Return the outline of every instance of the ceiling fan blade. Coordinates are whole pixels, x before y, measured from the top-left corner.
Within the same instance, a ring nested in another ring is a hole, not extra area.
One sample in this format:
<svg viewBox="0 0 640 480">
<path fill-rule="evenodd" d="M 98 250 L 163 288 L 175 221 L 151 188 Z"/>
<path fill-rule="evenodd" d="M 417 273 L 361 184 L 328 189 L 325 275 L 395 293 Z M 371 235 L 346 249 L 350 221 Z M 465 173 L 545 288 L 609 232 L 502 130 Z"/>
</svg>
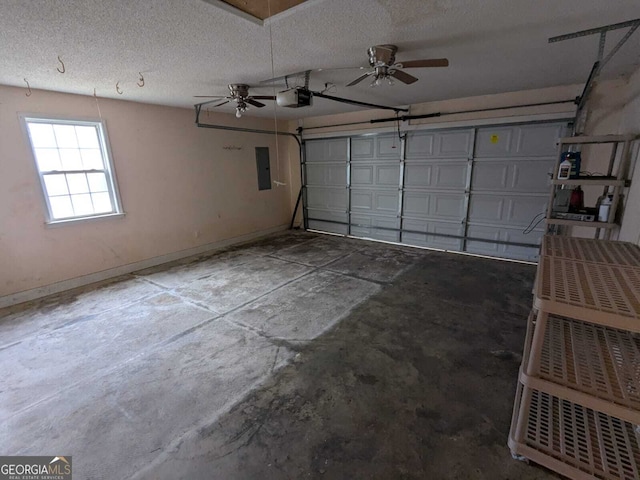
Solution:
<svg viewBox="0 0 640 480">
<path fill-rule="evenodd" d="M 211 105 L 211 108 L 213 108 L 221 106 L 226 104 L 230 102 L 230 100 L 225 100 L 220 103 L 214 104 L 216 105 Z"/>
<path fill-rule="evenodd" d="M 419 79 L 407 73 L 400 70 L 393 70 L 395 71 L 390 71 L 390 75 L 397 79 L 406 84 L 410 84 L 415 83 Z"/>
<path fill-rule="evenodd" d="M 251 97 L 252 99 L 265 100 L 276 100 L 276 97 L 274 96 L 262 95 L 252 95 Z"/>
<path fill-rule="evenodd" d="M 314 70 L 319 72 L 324 71 L 346 70 L 353 70 L 357 69 L 361 70 L 370 68 L 372 68 L 368 65 L 364 66 L 360 66 L 342 67 L 337 67 L 321 68 Z"/>
<path fill-rule="evenodd" d="M 370 71 L 360 76 L 345 86 L 348 86 L 346 87 L 353 86 L 359 83 L 369 76 L 373 75 L 374 73 L 374 71 Z"/>
<path fill-rule="evenodd" d="M 254 106 L 258 108 L 261 108 L 265 106 L 265 104 L 256 101 L 252 98 L 248 98 L 244 101 L 249 104 Z"/>
<path fill-rule="evenodd" d="M 445 58 L 441 58 L 437 59 L 429 59 L 417 60 L 402 62 L 397 62 L 404 68 L 415 68 L 438 67 L 445 67 L 449 66 L 449 61 Z"/>
<path fill-rule="evenodd" d="M 207 95 L 197 95 L 193 97 L 196 98 L 228 98 L 225 96 L 217 95 L 213 96 Z"/>
</svg>

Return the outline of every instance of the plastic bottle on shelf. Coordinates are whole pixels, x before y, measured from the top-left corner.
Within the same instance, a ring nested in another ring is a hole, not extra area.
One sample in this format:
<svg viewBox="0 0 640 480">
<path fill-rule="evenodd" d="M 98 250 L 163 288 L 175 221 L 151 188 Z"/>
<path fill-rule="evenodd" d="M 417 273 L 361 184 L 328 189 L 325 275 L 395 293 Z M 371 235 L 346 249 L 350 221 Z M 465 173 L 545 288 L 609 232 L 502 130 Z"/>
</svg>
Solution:
<svg viewBox="0 0 640 480">
<path fill-rule="evenodd" d="M 613 202 L 613 195 L 607 195 L 601 202 L 598 211 L 598 221 L 603 222 L 607 222 L 609 217 L 611 206 Z"/>
<path fill-rule="evenodd" d="M 566 159 L 564 161 L 560 163 L 557 178 L 561 180 L 565 180 L 570 178 L 571 173 L 572 163 L 570 160 Z"/>
<path fill-rule="evenodd" d="M 579 184 L 574 190 L 573 188 L 570 198 L 570 211 L 577 212 L 584 208 L 584 193 Z"/>
<path fill-rule="evenodd" d="M 576 179 L 580 177 L 581 161 L 581 152 L 568 152 L 566 156 L 566 160 L 570 161 L 572 165 L 571 167 L 570 176 L 571 179 Z"/>
</svg>

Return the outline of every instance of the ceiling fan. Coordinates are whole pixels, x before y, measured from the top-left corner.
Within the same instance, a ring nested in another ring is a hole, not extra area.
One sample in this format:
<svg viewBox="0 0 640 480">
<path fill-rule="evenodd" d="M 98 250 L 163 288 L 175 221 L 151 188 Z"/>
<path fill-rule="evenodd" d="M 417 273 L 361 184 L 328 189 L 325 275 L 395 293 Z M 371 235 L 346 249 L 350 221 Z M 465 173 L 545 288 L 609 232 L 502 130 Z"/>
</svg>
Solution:
<svg viewBox="0 0 640 480">
<path fill-rule="evenodd" d="M 415 82 L 419 79 L 402 70 L 411 68 L 448 67 L 449 63 L 448 59 L 444 58 L 413 60 L 396 63 L 395 57 L 398 47 L 394 45 L 385 44 L 370 47 L 367 51 L 369 58 L 369 66 L 325 68 L 310 69 L 262 81 L 260 83 L 264 85 L 269 84 L 273 84 L 284 81 L 287 87 L 289 87 L 289 81 L 295 79 L 304 78 L 305 84 L 305 88 L 308 88 L 310 73 L 316 72 L 351 69 L 371 69 L 348 84 L 346 86 L 352 86 L 359 83 L 368 77 L 372 78 L 371 86 L 377 86 L 381 84 L 383 80 L 387 80 L 388 83 L 393 84 L 394 78 L 406 84 L 410 84 Z"/>
<path fill-rule="evenodd" d="M 205 96 L 199 95 L 194 98 L 209 98 L 218 99 L 200 103 L 201 106 L 215 103 L 215 105 L 211 105 L 213 108 L 221 106 L 231 102 L 236 102 L 236 117 L 239 118 L 246 112 L 250 105 L 258 108 L 262 108 L 266 105 L 256 100 L 275 100 L 276 96 L 258 95 L 249 95 L 249 85 L 245 84 L 229 84 L 228 88 L 231 93 L 227 96 Z"/>
<path fill-rule="evenodd" d="M 419 79 L 402 70 L 411 68 L 448 67 L 449 61 L 445 58 L 414 60 L 399 62 L 396 63 L 395 57 L 398 47 L 394 45 L 387 44 L 370 47 L 368 50 L 370 70 L 346 85 L 349 86 L 354 86 L 370 76 L 372 79 L 371 86 L 377 86 L 381 84 L 383 80 L 387 80 L 388 84 L 393 84 L 393 78 L 410 85 Z M 362 69 L 366 67 L 358 67 Z"/>
</svg>

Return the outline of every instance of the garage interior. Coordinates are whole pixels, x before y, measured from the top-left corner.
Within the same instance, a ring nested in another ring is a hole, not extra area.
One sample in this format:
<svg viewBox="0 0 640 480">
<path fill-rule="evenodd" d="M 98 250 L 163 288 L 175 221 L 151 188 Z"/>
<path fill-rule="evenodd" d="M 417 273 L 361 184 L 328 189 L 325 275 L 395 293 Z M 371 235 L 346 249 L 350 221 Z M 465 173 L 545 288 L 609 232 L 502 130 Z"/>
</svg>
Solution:
<svg viewBox="0 0 640 480">
<path fill-rule="evenodd" d="M 92 2 L 4 2 L 0 8 L 0 278 L 0 455 L 61 457 L 81 479 L 296 479 L 301 478 L 638 479 L 640 472 L 640 168 L 636 168 L 640 140 L 640 22 L 636 0 L 605 1 L 321 0 Z"/>
</svg>

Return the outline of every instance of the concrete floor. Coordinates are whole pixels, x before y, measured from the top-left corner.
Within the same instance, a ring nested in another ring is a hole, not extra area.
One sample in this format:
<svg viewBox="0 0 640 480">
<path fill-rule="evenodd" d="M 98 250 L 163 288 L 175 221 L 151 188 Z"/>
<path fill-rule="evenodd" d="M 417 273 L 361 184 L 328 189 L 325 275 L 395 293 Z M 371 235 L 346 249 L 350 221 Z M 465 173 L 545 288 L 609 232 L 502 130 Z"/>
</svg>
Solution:
<svg viewBox="0 0 640 480">
<path fill-rule="evenodd" d="M 541 468 L 511 459 L 506 442 L 534 274 L 532 266 L 298 232 L 275 236 L 254 243 L 136 273 L 113 281 L 0 311 L 0 455 L 73 455 L 75 479 L 367 479 L 538 479 L 557 478 Z"/>
</svg>

